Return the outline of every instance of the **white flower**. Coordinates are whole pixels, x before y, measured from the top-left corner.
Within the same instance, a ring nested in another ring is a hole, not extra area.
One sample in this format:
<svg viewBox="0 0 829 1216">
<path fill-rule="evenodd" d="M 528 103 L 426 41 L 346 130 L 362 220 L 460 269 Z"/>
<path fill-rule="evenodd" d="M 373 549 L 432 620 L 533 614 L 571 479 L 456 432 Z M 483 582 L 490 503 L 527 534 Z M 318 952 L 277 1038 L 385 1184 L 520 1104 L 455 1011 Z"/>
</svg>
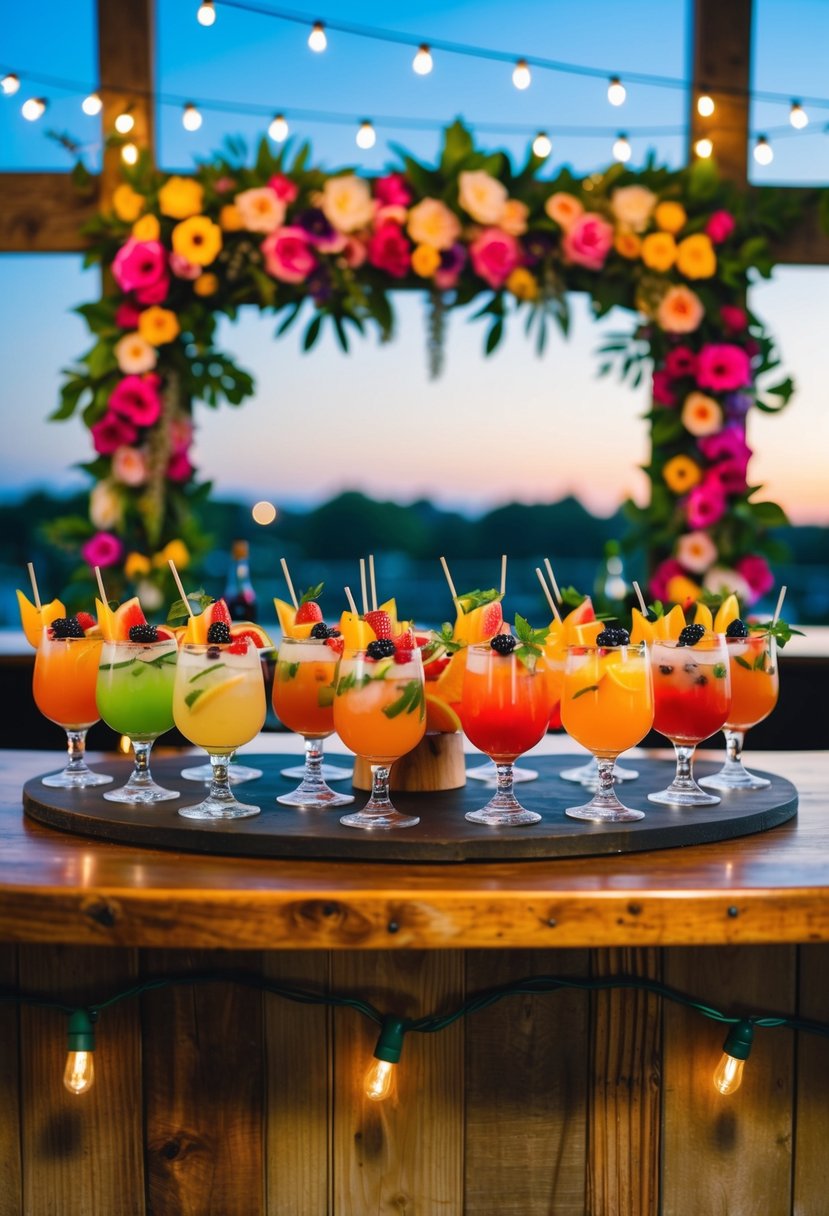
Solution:
<svg viewBox="0 0 829 1216">
<path fill-rule="evenodd" d="M 615 217 L 620 224 L 634 232 L 643 232 L 647 226 L 657 200 L 653 192 L 640 185 L 631 185 L 616 189 L 611 196 L 611 208 Z"/>
<path fill-rule="evenodd" d="M 693 573 L 701 574 L 717 560 L 718 551 L 713 541 L 705 531 L 696 531 L 682 535 L 677 544 L 675 557 L 685 569 Z"/>
<path fill-rule="evenodd" d="M 122 503 L 120 494 L 110 480 L 102 480 L 95 485 L 90 494 L 89 513 L 91 522 L 98 530 L 105 531 L 113 529 L 122 521 Z"/>
<path fill-rule="evenodd" d="M 158 610 L 162 606 L 164 599 L 163 594 L 160 588 L 154 583 L 148 580 L 142 580 L 136 588 L 138 596 L 144 609 L 151 612 Z"/>
<path fill-rule="evenodd" d="M 126 333 L 116 344 L 114 350 L 119 369 L 126 374 L 140 374 L 150 371 L 156 366 L 157 356 L 156 349 L 137 332 Z"/>
<path fill-rule="evenodd" d="M 508 191 L 502 183 L 483 170 L 461 172 L 459 176 L 459 204 L 476 222 L 486 225 L 497 225 L 501 220 L 507 203 Z"/>
<path fill-rule="evenodd" d="M 751 602 L 753 597 L 751 589 L 745 579 L 734 569 L 718 566 L 710 568 L 703 581 L 703 585 L 706 590 L 718 595 L 735 594 L 742 603 Z"/>
<path fill-rule="evenodd" d="M 338 232 L 349 233 L 369 226 L 374 216 L 374 205 L 368 183 L 352 174 L 329 178 L 325 183 L 319 203 L 324 215 Z"/>
<path fill-rule="evenodd" d="M 244 228 L 249 231 L 269 234 L 281 227 L 285 219 L 286 205 L 269 186 L 251 188 L 236 195 L 234 201 L 241 216 Z"/>
</svg>

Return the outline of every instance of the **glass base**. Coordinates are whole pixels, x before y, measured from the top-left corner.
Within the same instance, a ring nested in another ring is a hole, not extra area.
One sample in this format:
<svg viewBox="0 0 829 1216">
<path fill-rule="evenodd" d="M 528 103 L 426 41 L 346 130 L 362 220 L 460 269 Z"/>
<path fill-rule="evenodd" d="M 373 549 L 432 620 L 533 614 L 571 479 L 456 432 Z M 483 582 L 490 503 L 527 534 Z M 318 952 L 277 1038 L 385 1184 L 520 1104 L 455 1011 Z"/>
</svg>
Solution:
<svg viewBox="0 0 829 1216">
<path fill-rule="evenodd" d="M 515 809 L 496 807 L 491 803 L 481 809 L 464 814 L 466 820 L 474 823 L 495 826 L 521 826 L 533 824 L 541 821 L 542 816 L 536 812 L 528 810 L 516 802 Z"/>
<path fill-rule="evenodd" d="M 608 806 L 592 801 L 582 806 L 566 808 L 565 813 L 568 817 L 587 821 L 608 823 L 632 821 L 644 818 L 644 812 L 626 807 L 619 803 L 615 806 Z"/>
<path fill-rule="evenodd" d="M 598 789 L 598 769 L 595 759 L 580 766 L 566 769 L 559 772 L 559 777 L 566 781 L 580 784 L 591 789 Z M 639 771 L 616 764 L 613 770 L 614 782 L 620 783 L 637 779 L 639 775 Z"/>
<path fill-rule="evenodd" d="M 105 800 L 126 804 L 143 805 L 172 800 L 181 797 L 180 793 L 160 786 L 150 778 L 149 780 L 135 781 L 131 779 L 123 786 L 103 794 Z"/>
<path fill-rule="evenodd" d="M 115 778 L 95 772 L 85 767 L 79 770 L 67 768 L 58 773 L 42 778 L 42 784 L 50 788 L 79 789 L 105 785 L 111 783 Z"/>
<path fill-rule="evenodd" d="M 304 791 L 304 783 L 289 794 L 277 796 L 276 802 L 286 806 L 307 809 L 322 809 L 338 807 L 348 805 L 354 802 L 354 796 L 342 794 L 330 789 L 322 782 Z"/>
<path fill-rule="evenodd" d="M 321 776 L 325 782 L 351 779 L 353 775 L 353 768 L 323 762 L 321 766 Z M 305 774 L 305 766 L 300 764 L 280 770 L 280 775 L 286 778 L 301 780 Z"/>
<path fill-rule="evenodd" d="M 736 765 L 726 763 L 723 768 L 713 775 L 699 779 L 698 784 L 703 787 L 723 791 L 755 790 L 769 787 L 771 783 L 768 779 L 759 777 L 751 773 L 740 764 Z"/>
<path fill-rule="evenodd" d="M 228 771 L 230 784 L 234 785 L 242 782 L 256 779 L 263 776 L 263 770 L 240 763 L 233 762 L 229 766 Z M 204 764 L 183 769 L 180 774 L 183 779 L 207 783 L 212 780 L 212 771 L 210 763 Z"/>
<path fill-rule="evenodd" d="M 389 830 L 416 826 L 420 821 L 419 817 L 405 815 L 387 805 L 372 813 L 370 810 L 371 802 L 363 810 L 340 818 L 340 823 L 346 826 L 366 830 Z"/>
<path fill-rule="evenodd" d="M 232 819 L 255 816 L 261 813 L 261 808 L 250 804 L 244 804 L 232 799 L 228 801 L 208 798 L 198 804 L 186 807 L 180 807 L 177 812 L 182 817 L 199 820 L 219 820 Z"/>
<path fill-rule="evenodd" d="M 694 783 L 693 788 L 679 788 L 673 785 L 669 786 L 664 790 L 648 794 L 648 801 L 662 805 L 684 807 L 691 807 L 711 805 L 716 805 L 722 801 L 719 797 L 707 794 Z"/>
<path fill-rule="evenodd" d="M 466 770 L 466 778 L 480 781 L 493 787 L 497 785 L 497 772 L 494 762 L 490 761 Z M 539 775 L 538 771 L 530 768 L 515 765 L 513 769 L 513 784 L 521 782 L 536 780 Z"/>
</svg>

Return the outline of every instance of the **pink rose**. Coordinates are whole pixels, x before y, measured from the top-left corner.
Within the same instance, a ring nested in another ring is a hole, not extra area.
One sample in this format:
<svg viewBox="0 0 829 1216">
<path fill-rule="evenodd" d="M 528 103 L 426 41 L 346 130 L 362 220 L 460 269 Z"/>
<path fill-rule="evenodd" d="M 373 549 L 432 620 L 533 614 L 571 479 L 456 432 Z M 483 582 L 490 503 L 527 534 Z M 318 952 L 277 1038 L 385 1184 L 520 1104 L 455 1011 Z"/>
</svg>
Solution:
<svg viewBox="0 0 829 1216">
<path fill-rule="evenodd" d="M 474 272 L 495 290 L 502 287 L 514 269 L 521 263 L 521 249 L 515 237 L 497 228 L 484 228 L 468 248 Z"/>
<path fill-rule="evenodd" d="M 720 520 L 726 509 L 726 497 L 719 479 L 708 473 L 702 482 L 691 490 L 685 501 L 686 518 L 690 527 L 695 530 L 708 528 Z"/>
<path fill-rule="evenodd" d="M 154 283 L 147 286 L 136 290 L 135 295 L 136 301 L 141 304 L 147 306 L 160 304 L 164 302 L 168 294 L 170 282 L 168 275 L 166 273 Z"/>
<path fill-rule="evenodd" d="M 656 567 L 649 581 L 649 592 L 655 600 L 666 601 L 668 597 L 668 584 L 675 577 L 685 576 L 686 572 L 683 566 L 674 558 L 667 558 Z"/>
<path fill-rule="evenodd" d="M 735 334 L 743 332 L 747 328 L 748 322 L 748 316 L 746 312 L 743 308 L 733 305 L 725 305 L 720 307 L 720 317 L 726 329 L 730 333 Z"/>
<path fill-rule="evenodd" d="M 412 194 L 403 174 L 393 173 L 376 180 L 374 184 L 374 194 L 381 204 L 388 206 L 408 207 L 412 199 Z"/>
<path fill-rule="evenodd" d="M 677 379 L 687 376 L 695 376 L 697 364 L 697 356 L 689 347 L 680 345 L 670 350 L 665 357 L 664 369 L 669 379 Z"/>
<path fill-rule="evenodd" d="M 81 555 L 90 567 L 97 566 L 103 568 L 114 565 L 121 560 L 124 550 L 122 542 L 113 534 L 106 532 L 98 532 L 87 541 L 81 548 Z"/>
<path fill-rule="evenodd" d="M 297 185 L 289 178 L 281 174 L 275 174 L 269 180 L 267 184 L 274 192 L 281 201 L 288 205 L 294 202 L 298 196 L 299 191 Z"/>
<path fill-rule="evenodd" d="M 110 410 L 126 419 L 135 426 L 152 426 L 161 414 L 161 402 L 159 393 L 160 379 L 157 375 L 152 374 L 147 376 L 130 375 L 123 378 L 115 387 L 109 397 Z"/>
<path fill-rule="evenodd" d="M 122 291 L 127 292 L 145 289 L 156 283 L 166 275 L 166 255 L 163 245 L 157 241 L 140 242 L 131 236 L 116 254 L 112 264 L 113 275 Z"/>
<path fill-rule="evenodd" d="M 751 384 L 751 371 L 749 358 L 745 350 L 733 344 L 706 344 L 699 353 L 696 377 L 699 388 L 707 388 L 715 391 L 726 392 Z"/>
<path fill-rule="evenodd" d="M 170 422 L 168 434 L 173 454 L 185 453 L 189 448 L 193 439 L 193 425 L 189 418 L 175 418 Z"/>
<path fill-rule="evenodd" d="M 613 227 L 598 214 L 588 212 L 578 218 L 569 230 L 565 232 L 562 242 L 562 248 L 565 258 L 572 263 L 593 270 L 601 270 L 613 244 Z"/>
<path fill-rule="evenodd" d="M 122 303 L 116 310 L 114 321 L 117 327 L 127 330 L 133 330 L 137 329 L 138 321 L 140 314 L 140 310 L 133 305 L 128 303 Z"/>
<path fill-rule="evenodd" d="M 736 221 L 729 211 L 721 210 L 712 214 L 706 225 L 705 231 L 713 244 L 720 244 L 729 238 L 736 228 Z"/>
<path fill-rule="evenodd" d="M 235 180 L 228 176 L 223 176 L 216 180 L 214 187 L 217 193 L 226 193 L 235 189 L 237 184 Z"/>
<path fill-rule="evenodd" d="M 669 372 L 665 369 L 658 369 L 653 372 L 652 396 L 654 403 L 669 407 L 677 405 L 677 399 Z"/>
<path fill-rule="evenodd" d="M 283 282 L 294 283 L 303 282 L 317 265 L 317 260 L 308 239 L 308 235 L 302 228 L 286 226 L 268 235 L 262 243 L 261 249 L 265 260 L 265 268 L 271 276 Z"/>
<path fill-rule="evenodd" d="M 192 476 L 194 469 L 186 453 L 182 451 L 173 454 L 168 464 L 166 472 L 167 479 L 173 482 L 180 483 L 187 481 Z"/>
<path fill-rule="evenodd" d="M 736 564 L 736 569 L 748 585 L 753 595 L 753 602 L 769 592 L 773 588 L 775 581 L 774 577 L 765 558 L 756 554 L 750 554 L 740 559 Z"/>
<path fill-rule="evenodd" d="M 738 425 L 729 425 L 717 434 L 700 438 L 698 445 L 706 459 L 712 462 L 728 459 L 743 459 L 748 460 L 752 453 L 746 442 L 743 428 Z"/>
<path fill-rule="evenodd" d="M 112 475 L 116 481 L 128 486 L 135 487 L 142 485 L 146 482 L 148 475 L 148 468 L 145 454 L 140 449 L 127 445 L 117 448 L 112 457 Z"/>
<path fill-rule="evenodd" d="M 170 253 L 169 263 L 170 269 L 174 276 L 186 280 L 196 280 L 203 272 L 203 267 L 199 266 L 175 251 Z"/>
<path fill-rule="evenodd" d="M 404 278 L 410 269 L 410 245 L 399 225 L 394 223 L 386 223 L 377 228 L 367 243 L 367 260 L 374 266 L 397 278 Z"/>
<path fill-rule="evenodd" d="M 90 427 L 94 449 L 101 455 L 112 455 L 120 446 L 133 444 L 137 437 L 137 431 L 134 425 L 126 419 L 115 413 L 109 411 L 96 423 Z"/>
</svg>

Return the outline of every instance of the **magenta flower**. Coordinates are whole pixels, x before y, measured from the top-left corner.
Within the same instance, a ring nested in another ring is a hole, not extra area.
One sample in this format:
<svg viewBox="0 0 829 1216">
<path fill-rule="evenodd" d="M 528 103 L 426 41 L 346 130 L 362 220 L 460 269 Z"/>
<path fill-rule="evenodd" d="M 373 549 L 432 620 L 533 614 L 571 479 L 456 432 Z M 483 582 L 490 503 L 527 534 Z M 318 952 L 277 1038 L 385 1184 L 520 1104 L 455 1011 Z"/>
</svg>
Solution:
<svg viewBox="0 0 829 1216">
<path fill-rule="evenodd" d="M 733 305 L 726 304 L 720 307 L 720 317 L 726 330 L 731 334 L 736 334 L 744 332 L 748 324 L 748 315 L 743 308 Z"/>
<path fill-rule="evenodd" d="M 170 282 L 169 276 L 165 273 L 157 281 L 145 287 L 140 288 L 135 291 L 136 302 L 145 306 L 158 305 L 165 301 L 169 292 Z"/>
<path fill-rule="evenodd" d="M 168 434 L 173 454 L 186 453 L 192 443 L 194 427 L 190 419 L 178 417 L 172 420 L 169 425 Z"/>
<path fill-rule="evenodd" d="M 448 249 L 441 251 L 441 264 L 434 277 L 434 283 L 441 290 L 449 290 L 455 287 L 467 261 L 467 255 L 465 247 L 460 243 L 455 243 Z"/>
<path fill-rule="evenodd" d="M 598 214 L 589 212 L 580 216 L 565 233 L 562 242 L 562 248 L 565 258 L 572 263 L 593 270 L 601 270 L 613 245 L 614 230 L 612 226 Z"/>
<path fill-rule="evenodd" d="M 94 449 L 101 455 L 112 455 L 120 446 L 133 444 L 137 437 L 137 431 L 134 425 L 126 419 L 110 410 L 103 418 L 90 427 Z"/>
<path fill-rule="evenodd" d="M 755 600 L 760 598 L 773 588 L 775 581 L 774 577 L 765 558 L 756 554 L 749 554 L 739 560 L 736 564 L 736 569 L 749 586 Z"/>
<path fill-rule="evenodd" d="M 497 228 L 484 228 L 468 248 L 474 272 L 495 290 L 502 287 L 511 273 L 521 262 L 521 249 L 515 237 Z"/>
<path fill-rule="evenodd" d="M 111 533 L 105 532 L 98 532 L 85 542 L 81 549 L 81 555 L 90 567 L 97 567 L 104 568 L 114 565 L 121 560 L 124 550 L 121 540 Z"/>
<path fill-rule="evenodd" d="M 652 397 L 655 404 L 671 407 L 677 405 L 677 398 L 669 374 L 666 369 L 657 369 L 653 373 Z"/>
<path fill-rule="evenodd" d="M 674 558 L 667 558 L 660 563 L 654 571 L 649 581 L 649 590 L 651 595 L 655 600 L 666 601 L 668 597 L 668 584 L 672 578 L 687 575 L 684 567 Z"/>
<path fill-rule="evenodd" d="M 400 226 L 394 223 L 386 223 L 378 227 L 367 242 L 367 260 L 376 267 L 397 278 L 405 278 L 410 266 L 410 245 Z"/>
<path fill-rule="evenodd" d="M 291 283 L 302 283 L 318 264 L 307 234 L 301 227 L 285 226 L 267 235 L 263 241 L 261 248 L 265 261 L 265 268 L 270 275 L 280 281 Z"/>
<path fill-rule="evenodd" d="M 670 349 L 665 358 L 664 369 L 670 380 L 695 375 L 697 366 L 697 354 L 686 346 L 680 345 Z"/>
<path fill-rule="evenodd" d="M 699 387 L 721 392 L 731 391 L 751 384 L 751 371 L 749 358 L 745 350 L 733 344 L 706 344 L 699 353 L 696 377 Z"/>
<path fill-rule="evenodd" d="M 109 397 L 109 409 L 136 426 L 151 426 L 157 421 L 161 411 L 161 402 L 159 392 L 160 378 L 153 374 L 144 376 L 130 375 L 123 378 L 115 387 Z"/>
<path fill-rule="evenodd" d="M 168 464 L 166 472 L 167 479 L 173 482 L 180 483 L 187 481 L 193 474 L 194 468 L 185 451 L 180 451 L 173 454 Z"/>
<path fill-rule="evenodd" d="M 173 251 L 170 255 L 169 262 L 170 270 L 174 276 L 181 279 L 195 281 L 203 272 L 203 268 L 177 252 Z"/>
<path fill-rule="evenodd" d="M 112 264 L 113 275 L 122 291 L 127 292 L 145 289 L 158 282 L 166 274 L 166 254 L 163 245 L 157 241 L 138 241 L 131 236 L 116 254 Z"/>
<path fill-rule="evenodd" d="M 706 225 L 705 231 L 714 245 L 721 244 L 731 236 L 736 227 L 736 221 L 730 212 L 721 210 L 712 214 Z"/>
<path fill-rule="evenodd" d="M 744 492 L 747 486 L 747 478 L 748 458 L 734 458 L 721 461 L 711 467 L 710 471 L 719 481 L 725 493 L 732 494 L 738 494 Z"/>
<path fill-rule="evenodd" d="M 412 194 L 403 174 L 393 173 L 376 180 L 374 184 L 374 194 L 381 204 L 388 206 L 408 207 L 412 199 Z"/>
<path fill-rule="evenodd" d="M 719 479 L 709 472 L 700 484 L 690 491 L 685 501 L 685 511 L 687 521 L 692 530 L 704 529 L 718 522 L 726 510 L 726 497 Z"/>
<path fill-rule="evenodd" d="M 298 186 L 289 178 L 282 174 L 275 174 L 269 180 L 267 184 L 282 202 L 289 205 L 295 201 L 299 193 Z"/>
<path fill-rule="evenodd" d="M 127 330 L 136 330 L 140 314 L 140 310 L 133 305 L 128 303 L 122 303 L 116 310 L 114 321 L 117 327 Z"/>
<path fill-rule="evenodd" d="M 747 462 L 752 453 L 746 442 L 743 426 L 731 424 L 725 427 L 719 432 L 713 435 L 702 437 L 698 440 L 698 445 L 706 459 L 713 463 L 717 461 L 729 459 L 736 460 L 743 460 Z"/>
</svg>

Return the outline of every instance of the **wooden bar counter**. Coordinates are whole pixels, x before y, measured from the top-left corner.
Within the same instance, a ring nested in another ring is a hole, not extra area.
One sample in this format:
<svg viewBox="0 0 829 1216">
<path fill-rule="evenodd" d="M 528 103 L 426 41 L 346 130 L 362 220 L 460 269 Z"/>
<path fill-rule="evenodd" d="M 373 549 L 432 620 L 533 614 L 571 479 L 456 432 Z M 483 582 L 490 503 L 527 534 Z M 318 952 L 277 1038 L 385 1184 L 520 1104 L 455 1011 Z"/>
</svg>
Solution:
<svg viewBox="0 0 829 1216">
<path fill-rule="evenodd" d="M 379 1105 L 365 1099 L 362 1084 L 378 1028 L 354 1010 L 298 1005 L 237 983 L 168 986 L 104 1010 L 98 1027 L 94 1089 L 79 1099 L 63 1090 L 66 1017 L 49 1008 L 0 1004 L 0 1216 L 209 1216 L 393 1214 L 397 1216 L 646 1216 L 818 1216 L 829 1211 L 829 1163 L 824 1141 L 829 1111 L 829 1039 L 782 1028 L 758 1030 L 740 1092 L 721 1098 L 711 1084 L 726 1029 L 683 1006 L 637 990 L 511 996 L 434 1034 L 407 1034 L 394 1096 Z M 580 978 L 622 974 L 652 977 L 731 1014 L 763 1012 L 829 1021 L 829 753 L 751 753 L 751 765 L 787 777 L 800 791 L 799 816 L 771 831 L 716 844 L 608 857 L 447 865 L 259 860 L 156 851 L 60 834 L 22 817 L 23 781 L 57 766 L 55 753 L 0 751 L 0 985 L 73 1003 L 94 1005 L 141 978 L 222 969 L 362 997 L 386 1012 L 412 1016 L 454 1009 L 467 995 L 536 973 Z"/>
</svg>

